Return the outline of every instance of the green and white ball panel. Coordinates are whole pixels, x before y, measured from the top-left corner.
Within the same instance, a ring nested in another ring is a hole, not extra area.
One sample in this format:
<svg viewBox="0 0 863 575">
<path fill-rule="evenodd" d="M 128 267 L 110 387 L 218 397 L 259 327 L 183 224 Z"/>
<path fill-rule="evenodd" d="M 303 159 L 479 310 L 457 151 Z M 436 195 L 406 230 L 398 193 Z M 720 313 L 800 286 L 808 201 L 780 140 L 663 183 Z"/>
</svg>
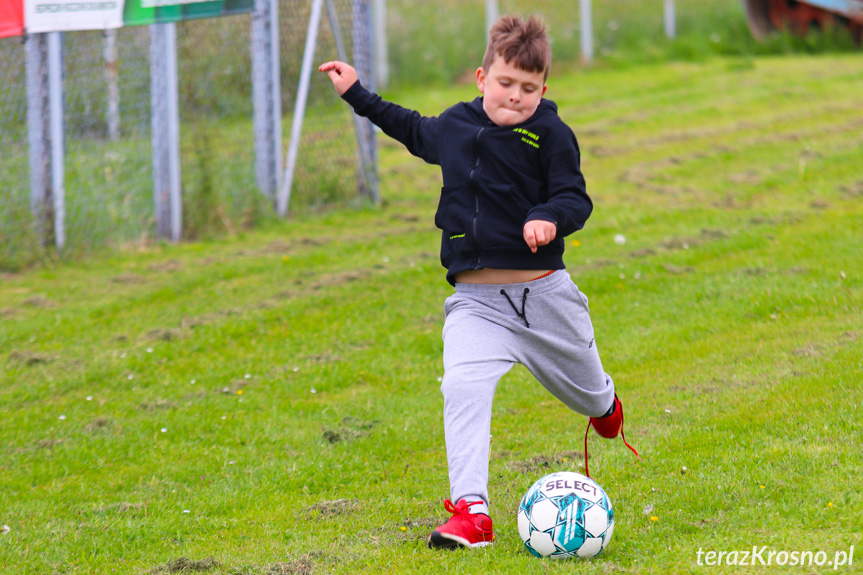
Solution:
<svg viewBox="0 0 863 575">
<path fill-rule="evenodd" d="M 613 530 L 614 515 L 610 500 L 602 488 L 592 480 L 580 474 L 569 472 L 558 472 L 546 476 L 534 483 L 522 499 L 517 516 L 518 532 L 529 552 L 537 556 L 557 558 L 576 557 L 592 557 L 598 555 L 609 543 Z"/>
</svg>

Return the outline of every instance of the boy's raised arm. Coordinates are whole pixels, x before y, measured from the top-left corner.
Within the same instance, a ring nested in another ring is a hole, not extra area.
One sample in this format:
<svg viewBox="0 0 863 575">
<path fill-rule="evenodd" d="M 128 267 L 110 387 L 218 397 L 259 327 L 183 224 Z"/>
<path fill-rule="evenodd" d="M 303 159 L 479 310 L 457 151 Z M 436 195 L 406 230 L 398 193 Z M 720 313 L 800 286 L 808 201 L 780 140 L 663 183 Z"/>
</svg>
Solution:
<svg viewBox="0 0 863 575">
<path fill-rule="evenodd" d="M 358 115 L 366 117 L 379 127 L 384 133 L 402 143 L 414 155 L 421 158 L 427 162 L 435 164 L 439 163 L 437 146 L 438 142 L 439 117 L 423 117 L 417 112 L 384 100 L 380 96 L 365 89 L 359 82 L 357 71 L 351 66 L 341 61 L 329 61 L 319 67 L 319 71 L 327 73 L 337 92 L 354 110 Z"/>
</svg>

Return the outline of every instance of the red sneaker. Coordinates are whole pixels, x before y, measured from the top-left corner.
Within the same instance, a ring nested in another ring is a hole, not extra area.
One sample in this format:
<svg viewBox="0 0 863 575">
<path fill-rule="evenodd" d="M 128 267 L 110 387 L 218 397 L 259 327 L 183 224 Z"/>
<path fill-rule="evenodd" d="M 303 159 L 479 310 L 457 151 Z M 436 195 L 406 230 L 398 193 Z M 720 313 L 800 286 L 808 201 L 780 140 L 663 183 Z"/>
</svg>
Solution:
<svg viewBox="0 0 863 575">
<path fill-rule="evenodd" d="M 616 437 L 620 434 L 625 444 L 635 455 L 640 460 L 638 452 L 627 442 L 623 433 L 623 425 L 624 419 L 622 405 L 615 393 L 614 402 L 614 410 L 612 414 L 608 416 L 599 418 L 590 417 L 589 421 L 585 434 L 584 444 L 585 446 L 585 471 L 587 476 L 590 477 L 588 463 L 588 458 L 587 439 L 591 425 L 601 437 L 612 439 Z"/>
<path fill-rule="evenodd" d="M 445 500 L 445 508 L 453 515 L 448 521 L 433 531 L 428 540 L 428 547 L 433 548 L 440 548 L 453 549 L 459 547 L 477 548 L 492 544 L 495 538 L 491 518 L 486 514 L 471 514 L 468 507 L 481 503 L 477 502 L 469 503 L 463 499 L 454 506 L 450 500 Z"/>
<path fill-rule="evenodd" d="M 616 437 L 622 428 L 623 420 L 622 404 L 615 393 L 614 402 L 614 410 L 612 414 L 608 416 L 599 418 L 590 417 L 589 422 L 600 436 L 611 439 Z"/>
</svg>

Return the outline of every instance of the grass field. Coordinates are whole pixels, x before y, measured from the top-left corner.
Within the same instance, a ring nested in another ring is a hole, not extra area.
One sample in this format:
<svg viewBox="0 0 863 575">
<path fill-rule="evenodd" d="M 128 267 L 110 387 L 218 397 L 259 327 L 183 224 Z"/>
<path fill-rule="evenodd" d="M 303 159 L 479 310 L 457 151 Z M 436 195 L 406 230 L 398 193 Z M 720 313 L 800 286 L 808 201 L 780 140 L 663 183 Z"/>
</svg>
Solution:
<svg viewBox="0 0 863 575">
<path fill-rule="evenodd" d="M 595 212 L 584 230 L 567 239 L 567 267 L 590 301 L 600 351 L 626 405 L 627 437 L 643 456 L 639 463 L 621 442 L 591 438 L 591 472 L 612 497 L 617 522 L 613 541 L 600 558 L 581 562 L 540 561 L 524 551 L 516 530 L 515 509 L 526 487 L 551 470 L 581 470 L 584 421 L 553 400 L 523 369 L 515 368 L 498 387 L 492 427 L 491 496 L 498 541 L 490 548 L 472 552 L 433 552 L 424 547 L 428 531 L 444 519 L 447 485 L 440 397 L 442 301 L 451 291 L 437 260 L 438 233 L 432 225 L 440 178 L 436 171 L 387 141 L 380 152 L 384 207 L 298 216 L 281 225 L 205 243 L 147 247 L 115 256 L 2 275 L 0 291 L 0 571 L 19 574 L 206 572 L 219 574 L 416 573 L 863 573 L 863 466 L 860 456 L 863 361 L 863 259 L 859 247 L 863 226 L 863 57 L 847 55 L 716 60 L 553 75 L 548 92 L 578 136 Z M 831 563 L 854 545 L 853 565 L 771 565 L 701 566 L 709 551 L 823 552 Z M 429 114 L 475 94 L 471 87 L 392 93 L 393 99 Z"/>
</svg>

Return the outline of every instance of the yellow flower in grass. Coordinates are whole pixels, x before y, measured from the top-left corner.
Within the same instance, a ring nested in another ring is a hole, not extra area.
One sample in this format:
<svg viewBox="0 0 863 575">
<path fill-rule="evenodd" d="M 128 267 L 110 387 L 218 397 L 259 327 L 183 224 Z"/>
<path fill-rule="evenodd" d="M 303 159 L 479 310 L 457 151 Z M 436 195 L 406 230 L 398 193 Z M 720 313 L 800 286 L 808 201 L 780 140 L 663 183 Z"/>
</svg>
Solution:
<svg viewBox="0 0 863 575">
<path fill-rule="evenodd" d="M 651 521 L 656 522 L 660 519 L 656 516 L 651 516 L 650 519 Z"/>
</svg>

